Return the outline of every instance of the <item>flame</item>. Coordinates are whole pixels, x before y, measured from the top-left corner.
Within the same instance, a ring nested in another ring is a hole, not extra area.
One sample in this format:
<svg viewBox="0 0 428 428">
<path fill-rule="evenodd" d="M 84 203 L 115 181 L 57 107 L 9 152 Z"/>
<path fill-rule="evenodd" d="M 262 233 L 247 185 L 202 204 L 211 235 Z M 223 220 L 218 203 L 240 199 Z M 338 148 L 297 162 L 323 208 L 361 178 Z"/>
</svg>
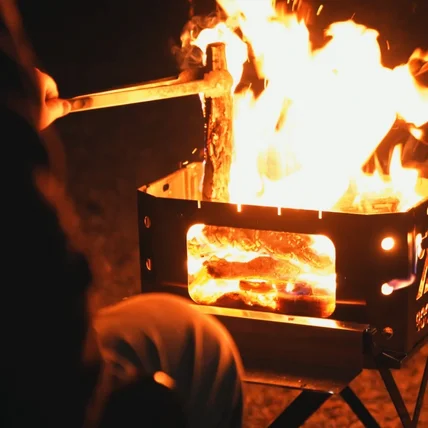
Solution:
<svg viewBox="0 0 428 428">
<path fill-rule="evenodd" d="M 273 1 L 218 0 L 228 17 L 213 28 L 203 30 L 192 43 L 204 51 L 209 43 L 225 42 L 228 67 L 233 77 L 235 90 L 241 80 L 245 64 L 248 60 L 248 46 L 251 46 L 258 78 L 266 81 L 264 89 L 257 97 L 251 87 L 234 94 L 234 159 L 230 173 L 229 194 L 231 203 L 311 209 L 373 212 L 370 203 L 343 206 L 343 196 L 354 190 L 370 188 L 371 193 L 397 199 L 394 210 L 405 210 L 425 197 L 415 191 L 419 172 L 406 170 L 397 156 L 393 157 L 395 179 L 385 178 L 379 170 L 371 175 L 363 174 L 362 169 L 398 118 L 408 122 L 414 136 L 421 134 L 418 128 L 428 121 L 428 88 L 420 87 L 412 74 L 409 65 L 411 61 L 428 58 L 420 49 L 414 53 L 407 64 L 392 69 L 382 66 L 381 55 L 377 31 L 351 21 L 333 23 L 326 31 L 329 41 L 322 49 L 312 50 L 307 27 L 295 14 L 285 14 L 276 10 Z M 361 192 L 352 199 L 358 201 L 366 196 Z M 237 27 L 243 33 L 242 39 L 236 34 Z"/>
<path fill-rule="evenodd" d="M 189 229 L 187 235 L 189 294 L 196 303 L 213 304 L 224 296 L 232 296 L 233 300 L 240 300 L 250 306 L 257 306 L 277 310 L 285 303 L 292 306 L 298 300 L 307 302 L 303 312 L 315 304 L 315 313 L 320 316 L 328 316 L 333 312 L 335 305 L 336 277 L 335 266 L 335 246 L 328 237 L 320 235 L 309 235 L 213 226 L 202 224 L 194 224 Z"/>
<path fill-rule="evenodd" d="M 428 88 L 422 87 L 412 73 L 411 61 L 428 60 L 428 55 L 417 49 L 408 62 L 393 69 L 383 66 L 377 31 L 351 21 L 333 23 L 325 32 L 329 40 L 321 49 L 313 49 L 305 23 L 295 14 L 287 14 L 275 9 L 275 0 L 218 0 L 227 17 L 213 27 L 200 31 L 191 42 L 205 53 L 207 46 L 215 42 L 225 43 L 228 68 L 233 78 L 234 120 L 234 149 L 229 185 L 230 203 L 306 209 L 325 211 L 329 210 L 365 213 L 405 211 L 427 197 L 426 186 L 421 186 L 418 169 L 403 168 L 401 146 L 395 146 L 389 163 L 387 177 L 374 153 L 398 120 L 407 124 L 410 135 L 420 139 L 423 134 L 421 128 L 428 120 Z M 335 304 L 336 274 L 334 269 L 335 251 L 333 243 L 324 236 L 311 235 L 310 249 L 296 246 L 286 258 L 281 252 L 267 254 L 263 246 L 244 246 L 245 237 L 231 233 L 227 240 L 218 238 L 209 225 L 197 224 L 190 228 L 187 236 L 188 254 L 189 294 L 198 303 L 212 304 L 225 295 L 238 296 L 244 303 L 278 310 L 285 295 L 292 295 L 299 301 L 296 284 L 308 284 L 319 303 L 327 295 L 329 300 L 323 316 L 331 315 Z M 272 260 L 285 259 L 298 270 L 292 275 L 285 275 L 277 281 L 272 280 L 272 272 L 267 273 L 270 281 L 253 275 L 250 288 L 242 288 L 243 278 L 212 276 L 207 271 L 207 263 L 225 262 L 227 266 L 249 266 L 261 257 L 268 257 Z M 259 83 L 264 83 L 258 92 L 243 79 L 245 67 L 251 59 Z M 295 257 L 301 250 L 329 259 L 331 264 L 321 269 L 303 257 Z M 375 170 L 370 174 L 363 172 L 365 165 L 375 158 Z"/>
</svg>

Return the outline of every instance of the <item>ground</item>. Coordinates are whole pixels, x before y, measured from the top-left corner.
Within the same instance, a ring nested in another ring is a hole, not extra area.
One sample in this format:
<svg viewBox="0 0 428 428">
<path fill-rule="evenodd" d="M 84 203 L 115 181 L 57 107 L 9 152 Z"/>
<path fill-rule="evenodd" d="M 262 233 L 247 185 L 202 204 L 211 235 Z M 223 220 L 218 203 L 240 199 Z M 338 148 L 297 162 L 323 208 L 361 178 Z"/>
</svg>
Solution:
<svg viewBox="0 0 428 428">
<path fill-rule="evenodd" d="M 197 98 L 188 98 L 74 114 L 57 121 L 56 128 L 65 147 L 67 157 L 69 190 L 76 203 L 86 235 L 101 264 L 102 274 L 98 283 L 97 304 L 100 308 L 140 292 L 136 200 L 136 188 L 174 170 L 180 161 L 188 160 L 193 148 L 201 146 L 203 132 L 201 116 Z M 120 2 L 106 1 L 101 8 L 77 1 L 65 12 L 53 1 L 26 2 L 29 31 L 43 65 L 56 79 L 63 94 L 68 96 L 175 74 L 175 64 L 169 53 L 170 37 L 176 35 L 187 17 L 185 7 L 176 6 L 182 3 L 167 2 L 168 13 L 144 9 L 143 2 Z M 265 427 L 294 396 L 296 392 L 262 386 L 247 386 L 246 393 L 245 427 L 252 428 Z M 399 427 L 398 418 L 379 377 L 376 373 L 365 371 L 351 384 L 383 427 Z M 332 397 L 307 423 L 306 427 L 355 427 L 360 426 L 351 412 L 339 398 Z M 417 394 L 417 388 L 428 353 L 428 345 L 401 370 L 396 373 L 396 379 L 411 410 Z M 420 427 L 428 427 L 428 399 L 422 412 Z M 38 15 L 39 19 L 32 19 L 36 2 L 46 12 Z"/>
</svg>

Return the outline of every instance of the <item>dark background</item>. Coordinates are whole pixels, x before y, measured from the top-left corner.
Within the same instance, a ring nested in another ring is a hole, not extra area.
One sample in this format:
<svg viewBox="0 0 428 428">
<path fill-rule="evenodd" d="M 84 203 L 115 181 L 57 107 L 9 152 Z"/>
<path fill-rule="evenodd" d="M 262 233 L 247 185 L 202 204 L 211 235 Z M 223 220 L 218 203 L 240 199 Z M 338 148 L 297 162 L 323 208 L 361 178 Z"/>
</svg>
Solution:
<svg viewBox="0 0 428 428">
<path fill-rule="evenodd" d="M 180 161 L 190 159 L 191 150 L 203 145 L 203 125 L 198 97 L 192 97 L 72 114 L 59 120 L 54 124 L 66 150 L 68 171 L 68 187 L 82 219 L 82 227 L 102 270 L 97 285 L 97 306 L 101 307 L 138 293 L 140 288 L 136 202 L 136 188 L 173 171 Z M 20 0 L 20 5 L 26 29 L 43 68 L 56 79 L 62 96 L 67 97 L 177 74 L 177 67 L 170 46 L 179 42 L 179 35 L 189 16 L 189 0 L 72 0 Z M 380 41 L 386 64 L 393 65 L 405 60 L 417 46 L 428 49 L 428 0 L 324 0 L 324 8 L 313 29 L 315 38 L 320 38 L 321 31 L 329 22 L 351 18 L 379 29 L 381 33 Z M 247 387 L 245 427 L 263 427 L 297 393 L 261 386 Z M 383 427 L 398 427 L 396 414 L 378 377 L 370 372 L 365 372 L 352 384 Z M 339 399 L 331 399 L 323 407 L 323 411 L 310 419 L 307 427 L 357 427 L 355 418 Z M 398 372 L 397 379 L 408 403 L 415 403 L 416 389 L 428 351 L 427 346 L 405 370 Z M 421 418 L 422 426 L 428 426 L 428 406 L 427 402 Z M 210 9 L 210 0 L 194 1 L 198 7 Z M 322 2 L 313 1 L 315 9 Z"/>
<path fill-rule="evenodd" d="M 104 0 L 92 1 L 76 0 L 69 2 L 50 0 L 19 0 L 27 31 L 42 62 L 56 77 L 61 88 L 66 94 L 129 82 L 144 80 L 173 73 L 175 69 L 175 61 L 170 52 L 170 41 L 179 42 L 179 35 L 189 15 L 189 4 L 193 4 L 197 11 L 208 11 L 214 9 L 214 0 Z M 398 61 L 405 61 L 415 46 L 428 46 L 428 0 L 305 0 L 316 8 L 323 3 L 324 9 L 317 19 L 316 29 L 326 28 L 329 22 L 351 18 L 378 29 L 381 34 L 381 45 L 388 39 L 391 49 L 383 51 L 388 65 Z"/>
</svg>

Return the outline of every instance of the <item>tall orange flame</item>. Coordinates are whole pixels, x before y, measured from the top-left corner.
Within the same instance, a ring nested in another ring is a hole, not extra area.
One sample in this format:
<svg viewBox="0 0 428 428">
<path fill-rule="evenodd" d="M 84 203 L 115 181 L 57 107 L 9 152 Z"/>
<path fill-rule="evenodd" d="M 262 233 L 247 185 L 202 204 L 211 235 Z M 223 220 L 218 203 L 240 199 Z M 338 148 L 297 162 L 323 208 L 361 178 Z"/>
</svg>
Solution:
<svg viewBox="0 0 428 428">
<path fill-rule="evenodd" d="M 418 85 L 407 63 L 393 69 L 382 66 L 377 32 L 351 21 L 333 23 L 326 31 L 331 40 L 320 50 L 312 50 L 308 29 L 294 14 L 282 14 L 276 10 L 272 1 L 218 0 L 228 18 L 213 28 L 203 30 L 192 43 L 204 51 L 210 42 L 225 42 L 229 70 L 234 77 L 234 90 L 241 80 L 245 63 L 248 59 L 248 44 L 251 48 L 258 77 L 266 82 L 264 90 L 256 97 L 251 88 L 234 94 L 234 159 L 230 174 L 230 202 L 323 210 L 346 209 L 339 203 L 351 186 L 356 193 L 351 202 L 351 209 L 361 210 L 361 200 L 366 192 L 382 197 L 395 197 L 398 201 L 393 210 L 406 210 L 428 195 L 417 193 L 418 171 L 403 169 L 397 150 L 393 158 L 391 177 L 385 178 L 381 174 L 365 175 L 361 169 L 391 129 L 397 118 L 404 119 L 416 134 L 419 127 L 428 121 L 428 89 Z M 428 57 L 418 49 L 409 60 Z M 243 35 L 242 40 L 235 31 L 238 26 Z"/>
</svg>

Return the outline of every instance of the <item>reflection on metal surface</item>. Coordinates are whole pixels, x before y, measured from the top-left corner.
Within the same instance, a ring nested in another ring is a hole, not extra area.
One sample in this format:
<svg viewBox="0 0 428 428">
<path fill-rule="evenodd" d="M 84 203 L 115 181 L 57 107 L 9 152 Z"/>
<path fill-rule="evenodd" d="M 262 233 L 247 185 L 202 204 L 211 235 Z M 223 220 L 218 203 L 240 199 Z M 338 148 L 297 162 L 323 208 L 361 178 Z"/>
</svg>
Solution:
<svg viewBox="0 0 428 428">
<path fill-rule="evenodd" d="M 304 326 L 308 326 L 324 328 L 330 328 L 347 330 L 358 331 L 361 329 L 361 324 L 349 322 L 345 322 L 329 319 L 285 315 L 272 313 L 247 310 L 225 308 L 213 306 L 193 305 L 197 310 L 206 314 L 217 316 L 231 317 L 244 318 L 248 318 L 256 320 L 269 322 L 295 324 Z"/>
<path fill-rule="evenodd" d="M 419 300 L 424 294 L 428 293 L 428 257 L 426 257 L 421 279 L 419 286 L 417 295 L 416 300 Z"/>
<path fill-rule="evenodd" d="M 203 163 L 199 162 L 188 164 L 188 165 L 161 179 L 154 182 L 147 186 L 143 186 L 142 190 L 144 190 L 149 194 L 156 197 L 165 198 L 190 200 L 201 201 L 202 197 L 200 185 L 203 174 Z"/>
</svg>

